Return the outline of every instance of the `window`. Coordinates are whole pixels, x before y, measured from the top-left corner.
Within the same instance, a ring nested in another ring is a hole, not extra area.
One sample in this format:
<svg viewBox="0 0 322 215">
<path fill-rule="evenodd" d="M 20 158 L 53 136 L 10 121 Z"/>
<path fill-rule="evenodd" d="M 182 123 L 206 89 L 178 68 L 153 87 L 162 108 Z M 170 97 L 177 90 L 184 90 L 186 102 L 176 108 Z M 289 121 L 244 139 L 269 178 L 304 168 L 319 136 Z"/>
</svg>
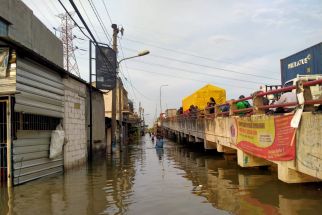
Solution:
<svg viewBox="0 0 322 215">
<path fill-rule="evenodd" d="M 0 19 L 0 36 L 8 36 L 8 23 Z"/>
</svg>

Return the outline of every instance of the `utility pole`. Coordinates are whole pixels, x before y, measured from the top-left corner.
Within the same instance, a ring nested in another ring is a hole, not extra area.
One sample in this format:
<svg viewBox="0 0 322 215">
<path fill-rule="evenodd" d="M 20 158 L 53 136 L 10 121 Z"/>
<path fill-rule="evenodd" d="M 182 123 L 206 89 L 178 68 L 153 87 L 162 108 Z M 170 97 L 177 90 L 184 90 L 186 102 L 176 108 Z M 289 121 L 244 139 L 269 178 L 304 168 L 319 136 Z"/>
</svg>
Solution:
<svg viewBox="0 0 322 215">
<path fill-rule="evenodd" d="M 117 80 L 119 81 L 118 89 L 119 95 L 119 123 L 120 121 L 119 130 L 119 139 L 120 149 L 122 152 L 123 138 L 123 127 L 122 123 L 123 119 L 122 109 L 123 107 L 122 103 L 123 97 L 123 92 L 122 87 L 123 89 L 123 83 L 122 85 L 121 79 Z"/>
<path fill-rule="evenodd" d="M 116 93 L 118 84 L 118 80 L 117 75 L 119 74 L 116 74 L 116 85 L 114 89 L 112 91 L 112 125 L 111 136 L 112 140 L 111 141 L 112 145 L 116 143 L 116 106 Z M 112 24 L 113 33 L 113 37 L 112 46 L 113 50 L 117 53 L 117 38 L 119 31 L 119 30 L 116 24 Z"/>
<path fill-rule="evenodd" d="M 75 25 L 73 21 L 66 12 L 62 14 L 59 14 L 59 18 L 61 19 L 61 24 L 59 29 L 60 33 L 60 38 L 63 44 L 64 60 L 64 68 L 69 72 L 74 74 L 79 77 L 80 77 L 80 75 L 79 70 L 74 51 L 75 51 L 75 49 L 73 43 L 74 38 L 75 38 L 72 32 L 75 27 Z M 69 14 L 73 15 L 73 12 Z"/>
<path fill-rule="evenodd" d="M 89 153 L 88 155 L 89 161 L 92 161 L 92 156 L 93 132 L 93 122 L 92 116 L 93 112 L 92 98 L 92 59 L 92 42 L 90 39 L 89 44 L 89 85 L 89 95 L 90 99 L 89 122 L 90 135 L 89 144 Z"/>
</svg>

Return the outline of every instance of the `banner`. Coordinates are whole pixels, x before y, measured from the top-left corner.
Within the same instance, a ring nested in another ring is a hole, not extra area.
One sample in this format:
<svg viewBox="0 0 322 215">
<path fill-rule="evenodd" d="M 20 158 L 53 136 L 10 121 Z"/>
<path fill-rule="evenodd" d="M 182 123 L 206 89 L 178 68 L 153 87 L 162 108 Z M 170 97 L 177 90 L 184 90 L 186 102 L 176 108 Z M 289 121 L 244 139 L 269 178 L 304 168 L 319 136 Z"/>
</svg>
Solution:
<svg viewBox="0 0 322 215">
<path fill-rule="evenodd" d="M 107 90 L 111 90 L 115 88 L 116 82 L 116 74 L 117 64 L 116 53 L 112 48 L 103 46 L 99 46 L 97 47 L 96 48 L 96 87 L 99 89 Z"/>
<path fill-rule="evenodd" d="M 294 115 L 286 115 L 284 116 L 276 116 L 252 118 L 236 118 L 237 134 L 237 147 L 241 149 L 245 152 L 250 154 L 270 160 L 281 161 L 294 160 L 295 156 L 295 133 L 296 135 L 295 129 L 291 127 L 291 121 Z"/>
</svg>

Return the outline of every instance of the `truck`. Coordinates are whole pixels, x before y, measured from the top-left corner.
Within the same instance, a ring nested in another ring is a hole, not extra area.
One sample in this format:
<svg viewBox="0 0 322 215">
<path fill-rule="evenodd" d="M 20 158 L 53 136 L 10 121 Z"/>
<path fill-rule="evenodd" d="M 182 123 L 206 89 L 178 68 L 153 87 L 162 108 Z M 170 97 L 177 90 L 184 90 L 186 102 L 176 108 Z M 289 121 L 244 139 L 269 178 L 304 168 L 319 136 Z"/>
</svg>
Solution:
<svg viewBox="0 0 322 215">
<path fill-rule="evenodd" d="M 301 75 L 297 74 L 296 78 L 294 78 L 288 81 L 284 84 L 285 87 L 289 86 L 293 86 L 296 85 L 297 82 L 301 80 L 304 81 L 311 81 L 318 80 L 322 79 L 322 74 L 308 75 Z M 318 99 L 322 99 L 322 85 L 317 84 L 310 87 L 312 97 L 314 100 Z M 294 89 L 293 92 L 296 93 L 296 89 Z"/>
<path fill-rule="evenodd" d="M 298 78 L 298 75 L 304 77 L 302 76 L 306 76 L 310 77 L 318 75 L 322 75 L 322 42 L 319 43 L 306 49 L 305 49 L 292 55 L 280 60 L 281 66 L 281 82 L 282 86 L 285 86 L 286 82 L 289 82 L 290 80 Z"/>
</svg>

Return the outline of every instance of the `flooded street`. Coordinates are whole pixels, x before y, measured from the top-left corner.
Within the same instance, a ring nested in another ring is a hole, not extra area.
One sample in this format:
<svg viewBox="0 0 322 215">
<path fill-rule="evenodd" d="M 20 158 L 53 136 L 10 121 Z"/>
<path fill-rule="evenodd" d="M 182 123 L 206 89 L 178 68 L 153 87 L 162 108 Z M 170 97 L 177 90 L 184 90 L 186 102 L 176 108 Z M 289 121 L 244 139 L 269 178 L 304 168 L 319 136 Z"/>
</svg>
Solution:
<svg viewBox="0 0 322 215">
<path fill-rule="evenodd" d="M 248 168 L 239 168 L 233 156 L 225 156 L 211 152 L 206 153 L 199 149 L 179 145 L 167 140 L 164 149 L 155 149 L 147 135 L 140 144 L 134 144 L 123 150 L 122 155 L 106 159 L 96 159 L 91 165 L 69 171 L 66 174 L 34 181 L 14 188 L 11 193 L 1 187 L 0 214 L 319 214 L 322 209 L 322 184 L 297 184 L 291 185 L 278 181 L 276 173 L 266 169 Z"/>
</svg>

